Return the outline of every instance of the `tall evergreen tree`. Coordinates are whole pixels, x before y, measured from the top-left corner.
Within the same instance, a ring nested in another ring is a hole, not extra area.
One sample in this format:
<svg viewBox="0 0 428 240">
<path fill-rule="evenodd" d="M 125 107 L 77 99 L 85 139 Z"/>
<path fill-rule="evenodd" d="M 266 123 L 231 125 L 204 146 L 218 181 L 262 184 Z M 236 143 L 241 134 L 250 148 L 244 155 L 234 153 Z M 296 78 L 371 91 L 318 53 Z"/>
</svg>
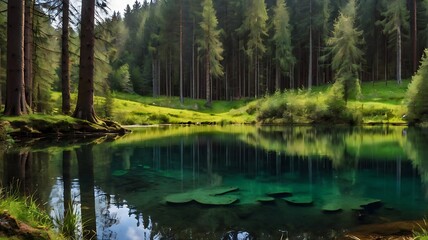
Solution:
<svg viewBox="0 0 428 240">
<path fill-rule="evenodd" d="M 274 26 L 274 34 L 273 39 L 275 46 L 276 75 L 275 78 L 275 89 L 280 91 L 281 87 L 280 81 L 281 73 L 290 72 L 290 68 L 295 60 L 292 52 L 291 39 L 291 31 L 289 21 L 289 15 L 288 10 L 286 4 L 284 0 L 277 0 L 274 10 L 273 24 Z"/>
<path fill-rule="evenodd" d="M 62 38 L 61 45 L 61 81 L 62 103 L 62 114 L 69 114 L 71 110 L 70 95 L 70 63 L 69 40 L 69 7 L 70 5 L 69 0 L 62 0 L 62 31 L 61 40 Z"/>
<path fill-rule="evenodd" d="M 77 102 L 73 117 L 86 120 L 95 123 L 99 123 L 100 121 L 96 115 L 94 108 L 94 52 L 95 38 L 94 34 L 95 0 L 83 0 L 82 3 L 81 19 L 80 50 L 80 61 L 79 73 L 78 96 Z"/>
<path fill-rule="evenodd" d="M 200 48 L 204 55 L 205 69 L 206 91 L 206 105 L 211 107 L 212 97 L 212 77 L 218 77 L 224 74 L 222 66 L 220 62 L 224 58 L 222 57 L 223 49 L 222 44 L 220 41 L 220 34 L 221 30 L 218 29 L 218 22 L 212 0 L 205 0 L 202 4 L 203 9 L 202 12 L 202 22 L 201 20 L 200 25 L 202 32 L 202 37 L 199 42 Z"/>
<path fill-rule="evenodd" d="M 360 31 L 355 27 L 356 5 L 356 0 L 349 0 L 348 4 L 342 9 L 334 25 L 333 36 L 328 39 L 328 44 L 331 48 L 332 60 L 332 67 L 336 75 L 335 86 L 343 95 L 344 100 L 346 101 L 353 96 L 357 96 L 360 92 L 360 88 L 358 76 L 363 60 L 363 53 L 360 46 L 363 44 L 362 31 Z"/>
<path fill-rule="evenodd" d="M 385 1 L 386 6 L 386 10 L 381 14 L 384 18 L 383 20 L 378 22 L 384 27 L 384 33 L 388 34 L 390 37 L 396 41 L 395 45 L 396 49 L 396 79 L 398 84 L 401 84 L 402 80 L 402 42 L 403 32 L 409 30 L 409 13 L 406 6 L 406 0 L 393 0 L 391 1 Z"/>
<path fill-rule="evenodd" d="M 9 1 L 7 8 L 7 69 L 6 92 L 5 115 L 12 115 L 17 116 L 28 113 L 27 105 L 25 95 L 24 72 L 24 24 L 25 0 L 17 0 L 15 1 Z"/>
<path fill-rule="evenodd" d="M 246 52 L 250 60 L 252 68 L 254 69 L 254 96 L 257 98 L 259 94 L 259 85 L 260 63 L 261 58 L 266 51 L 266 47 L 264 43 L 264 38 L 267 37 L 267 26 L 266 22 L 268 19 L 266 7 L 264 0 L 253 0 L 247 8 L 245 15 L 245 19 L 241 28 L 241 31 L 245 31 L 248 32 L 248 39 L 246 45 Z"/>
<path fill-rule="evenodd" d="M 25 93 L 26 101 L 30 108 L 33 108 L 33 90 L 34 74 L 33 67 L 34 45 L 33 41 L 34 37 L 34 26 L 33 22 L 35 1 L 33 0 L 25 0 L 25 16 L 24 39 L 24 71 Z"/>
</svg>

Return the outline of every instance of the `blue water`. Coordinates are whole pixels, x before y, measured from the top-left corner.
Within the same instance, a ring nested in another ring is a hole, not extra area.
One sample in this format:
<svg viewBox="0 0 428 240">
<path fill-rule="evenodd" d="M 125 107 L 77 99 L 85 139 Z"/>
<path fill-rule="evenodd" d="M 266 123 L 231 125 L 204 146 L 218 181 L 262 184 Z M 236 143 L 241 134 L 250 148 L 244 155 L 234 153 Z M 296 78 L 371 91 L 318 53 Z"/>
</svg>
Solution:
<svg viewBox="0 0 428 240">
<path fill-rule="evenodd" d="M 428 137 L 426 130 L 397 127 L 335 128 L 227 126 L 223 127 L 153 127 L 133 129 L 133 133 L 115 141 L 99 140 L 83 144 L 60 141 L 56 143 L 40 143 L 34 147 L 8 150 L 0 163 L 0 172 L 3 184 L 19 179 L 27 192 L 34 192 L 55 219 L 64 216 L 64 206 L 72 205 L 80 223 L 75 231 L 78 236 L 90 236 L 99 239 L 234 239 L 279 239 L 287 236 L 291 239 L 329 239 L 334 238 L 360 225 L 424 218 L 428 212 L 428 157 Z M 232 204 L 222 206 L 204 205 L 195 201 L 181 204 L 171 204 L 165 200 L 178 193 L 205 195 L 205 190 L 215 189 L 221 187 L 236 187 L 235 191 L 218 195 L 239 199 Z M 286 200 L 298 196 L 304 196 L 311 199 L 311 203 L 303 206 L 290 204 Z M 324 212 L 324 207 L 333 203 L 340 206 L 341 212 Z M 271 202 L 259 202 L 273 192 L 283 192 L 274 196 Z M 370 205 L 360 206 L 369 198 Z"/>
</svg>

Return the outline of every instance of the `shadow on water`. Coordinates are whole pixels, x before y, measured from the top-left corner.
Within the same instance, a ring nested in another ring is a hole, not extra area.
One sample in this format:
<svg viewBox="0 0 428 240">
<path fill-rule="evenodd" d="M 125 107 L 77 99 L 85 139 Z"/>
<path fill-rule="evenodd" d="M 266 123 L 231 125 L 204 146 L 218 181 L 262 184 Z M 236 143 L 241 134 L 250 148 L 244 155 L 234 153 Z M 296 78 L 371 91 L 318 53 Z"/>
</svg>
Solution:
<svg viewBox="0 0 428 240">
<path fill-rule="evenodd" d="M 88 143 L 67 142 L 41 143 L 28 147 L 1 151 L 0 172 L 3 186 L 18 178 L 22 184 L 22 193 L 36 193 L 41 202 L 48 202 L 53 216 L 60 215 L 76 214 L 79 222 L 74 231 L 78 238 L 93 239 L 244 239 L 306 239 L 333 238 L 358 225 L 424 218 L 428 211 L 428 164 L 425 159 L 428 154 L 428 130 L 399 127 L 332 128 L 296 127 L 210 126 L 190 127 L 165 127 L 136 129 L 134 133 L 115 141 L 92 140 Z M 232 191 L 220 192 L 221 187 L 234 187 Z"/>
</svg>

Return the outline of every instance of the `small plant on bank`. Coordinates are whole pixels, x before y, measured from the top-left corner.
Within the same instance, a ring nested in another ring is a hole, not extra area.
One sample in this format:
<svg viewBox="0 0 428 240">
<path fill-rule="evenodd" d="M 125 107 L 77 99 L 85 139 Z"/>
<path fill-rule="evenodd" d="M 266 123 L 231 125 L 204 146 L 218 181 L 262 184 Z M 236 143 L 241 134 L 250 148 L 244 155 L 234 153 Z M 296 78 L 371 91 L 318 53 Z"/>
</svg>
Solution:
<svg viewBox="0 0 428 240">
<path fill-rule="evenodd" d="M 51 219 L 47 213 L 42 210 L 40 206 L 32 196 L 26 197 L 22 197 L 18 191 L 19 188 L 19 184 L 17 184 L 18 187 L 12 187 L 4 188 L 0 187 L 0 212 L 3 213 L 3 218 L 13 222 L 17 221 L 30 225 L 30 230 L 25 227 L 24 231 L 28 234 L 35 235 L 27 239 L 33 239 L 32 237 L 36 239 L 64 239 L 62 236 L 55 233 L 51 230 L 53 226 Z M 11 225 L 11 230 L 20 232 L 22 229 L 15 224 L 15 226 Z"/>
<path fill-rule="evenodd" d="M 414 238 L 412 239 L 419 240 L 428 240 L 428 225 L 426 220 L 424 218 L 423 223 L 423 225 L 418 224 L 419 228 L 418 230 L 414 230 L 413 233 Z"/>
<path fill-rule="evenodd" d="M 70 204 L 67 211 L 64 213 L 55 212 L 56 215 L 53 219 L 54 224 L 58 231 L 60 233 L 68 239 L 74 240 L 75 239 L 81 239 L 82 237 L 78 230 L 78 227 L 80 223 L 77 208 L 75 208 L 73 204 Z"/>
</svg>

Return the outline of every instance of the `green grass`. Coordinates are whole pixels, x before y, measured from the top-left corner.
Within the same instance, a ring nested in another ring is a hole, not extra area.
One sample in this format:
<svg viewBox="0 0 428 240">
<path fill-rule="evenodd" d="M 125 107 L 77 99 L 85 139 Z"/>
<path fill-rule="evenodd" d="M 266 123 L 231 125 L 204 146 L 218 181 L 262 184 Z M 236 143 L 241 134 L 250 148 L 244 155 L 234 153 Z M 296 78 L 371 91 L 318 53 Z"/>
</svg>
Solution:
<svg viewBox="0 0 428 240">
<path fill-rule="evenodd" d="M 280 94 L 276 93 L 261 100 L 257 113 L 258 120 L 267 123 L 291 123 L 298 124 L 323 123 L 346 123 L 346 122 L 367 124 L 378 123 L 384 123 L 405 124 L 403 117 L 407 111 L 404 100 L 410 80 L 405 80 L 401 85 L 397 85 L 394 81 L 389 81 L 387 86 L 384 82 L 366 82 L 362 84 L 361 89 L 362 95 L 360 99 L 348 101 L 346 106 L 341 107 L 339 102 L 336 100 L 331 101 L 332 95 L 328 90 L 331 85 L 327 85 L 315 87 L 310 91 L 304 90 L 290 91 Z"/>
<path fill-rule="evenodd" d="M 190 123 L 234 123 L 238 124 L 249 123 L 256 123 L 256 117 L 265 101 L 265 109 L 270 108 L 273 112 L 272 104 L 281 104 L 277 102 L 266 102 L 269 97 L 259 100 L 246 99 L 227 101 L 214 101 L 211 108 L 205 107 L 205 100 L 185 98 L 182 105 L 177 97 L 169 97 L 161 96 L 156 98 L 131 94 L 114 92 L 113 111 L 110 117 L 105 114 L 105 98 L 96 96 L 94 100 L 97 114 L 103 118 L 108 118 L 125 125 L 169 124 Z M 347 107 L 349 111 L 358 122 L 367 123 L 404 123 L 402 117 L 407 111 L 403 100 L 410 80 L 405 80 L 398 86 L 394 80 L 389 81 L 365 82 L 361 85 L 362 91 L 362 97 L 357 101 L 349 101 Z M 286 101 L 292 109 L 293 123 L 310 123 L 321 114 L 326 114 L 326 107 L 319 103 L 328 98 L 327 90 L 331 85 L 316 86 L 310 91 L 303 90 L 289 91 L 286 96 L 279 96 L 287 99 Z M 54 113 L 58 113 L 61 105 L 61 96 L 59 92 L 54 92 L 51 99 L 54 104 Z M 72 102 L 76 102 L 76 95 L 72 93 Z M 275 121 L 269 123 L 286 123 L 287 121 Z M 52 121 L 58 120 L 54 114 Z M 65 121 L 72 121 L 70 118 Z"/>
<path fill-rule="evenodd" d="M 34 228 L 39 230 L 42 234 L 43 239 L 64 239 L 63 237 L 55 233 L 51 230 L 53 226 L 51 219 L 47 213 L 41 209 L 39 205 L 31 196 L 27 197 L 20 197 L 20 194 L 15 190 L 19 188 L 19 187 L 12 187 L 7 190 L 4 188 L 0 188 L 0 212 L 6 212 L 18 221 L 23 222 Z M 19 238 L 11 238 L 14 239 L 21 239 Z"/>
<path fill-rule="evenodd" d="M 418 224 L 419 225 L 419 229 L 413 231 L 414 239 L 417 240 L 428 240 L 428 225 L 426 220 L 424 218 L 422 225 Z"/>
<path fill-rule="evenodd" d="M 103 107 L 105 102 L 105 98 L 96 96 L 94 102 L 97 114 L 105 118 L 109 118 L 122 124 L 127 125 L 139 124 L 143 125 L 152 124 L 162 124 L 197 123 L 250 123 L 255 121 L 255 116 L 247 113 L 248 107 L 245 100 L 231 101 L 214 101 L 211 108 L 205 108 L 205 100 L 199 100 L 185 99 L 184 104 L 180 105 L 178 97 L 161 97 L 157 98 L 147 97 L 137 95 L 120 93 L 114 93 L 113 110 L 112 116 L 105 116 Z M 61 98 L 61 94 L 55 91 L 52 95 L 52 102 L 54 102 L 55 113 L 59 113 Z M 72 93 L 72 102 L 75 102 L 76 95 Z"/>
</svg>

